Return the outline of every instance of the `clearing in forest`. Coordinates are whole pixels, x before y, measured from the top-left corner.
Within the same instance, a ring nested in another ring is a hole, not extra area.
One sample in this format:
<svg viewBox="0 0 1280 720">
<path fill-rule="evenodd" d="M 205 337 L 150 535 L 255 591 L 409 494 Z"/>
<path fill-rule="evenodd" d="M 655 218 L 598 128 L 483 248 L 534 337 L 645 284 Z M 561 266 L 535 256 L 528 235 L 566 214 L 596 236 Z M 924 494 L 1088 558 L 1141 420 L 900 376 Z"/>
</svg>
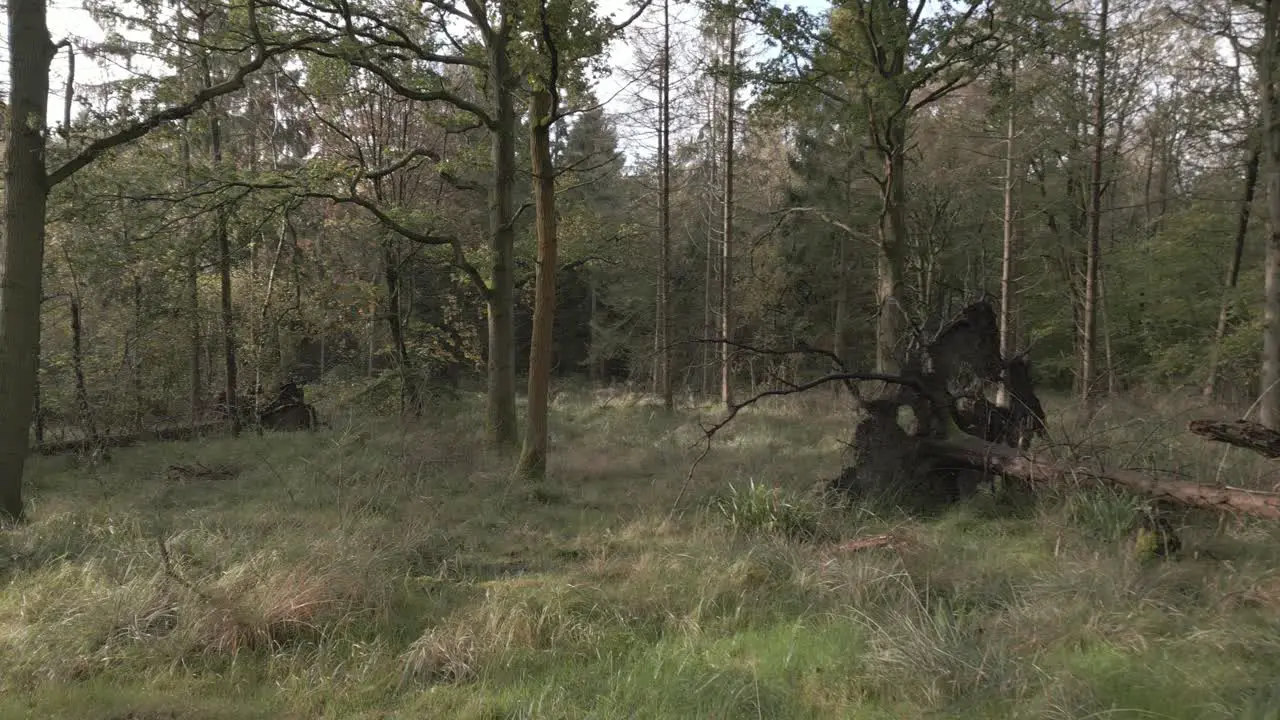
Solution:
<svg viewBox="0 0 1280 720">
<path fill-rule="evenodd" d="M 1136 558 L 1128 538 L 1140 501 L 1112 491 L 1053 489 L 1013 506 L 986 492 L 933 517 L 816 506 L 809 489 L 836 474 L 852 422 L 826 394 L 759 403 L 722 431 L 681 497 L 709 407 L 669 416 L 645 399 L 564 394 L 554 406 L 549 480 L 533 487 L 511 484 L 509 459 L 482 450 L 479 398 L 463 398 L 411 425 L 328 412 L 333 427 L 313 433 L 276 433 L 119 449 L 105 466 L 75 468 L 65 457 L 41 458 L 33 468 L 29 524 L 0 534 L 0 718 L 749 718 L 1061 717 L 1276 718 L 1280 711 L 1280 524 L 1187 511 L 1172 515 L 1184 548 L 1171 562 Z M 1061 402 L 1052 404 L 1049 451 L 1112 469 L 1173 469 L 1190 477 L 1260 488 L 1271 472 L 1266 460 L 1185 435 L 1186 412 L 1116 401 L 1085 427 Z"/>
</svg>

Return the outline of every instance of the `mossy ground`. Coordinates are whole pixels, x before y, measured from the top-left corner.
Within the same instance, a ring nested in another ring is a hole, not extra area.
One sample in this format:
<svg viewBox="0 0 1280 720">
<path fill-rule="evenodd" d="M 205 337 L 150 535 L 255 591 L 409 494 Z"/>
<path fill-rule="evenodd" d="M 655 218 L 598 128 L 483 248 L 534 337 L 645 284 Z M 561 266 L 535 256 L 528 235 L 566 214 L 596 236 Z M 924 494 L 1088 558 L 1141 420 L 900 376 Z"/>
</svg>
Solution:
<svg viewBox="0 0 1280 720">
<path fill-rule="evenodd" d="M 321 407 L 335 427 L 315 433 L 272 434 L 125 449 L 99 469 L 75 467 L 65 458 L 40 459 L 30 473 L 31 522 L 0 535 L 0 717 L 45 718 L 908 718 L 1280 718 L 1280 525 L 1191 514 L 1176 518 L 1185 548 L 1178 561 L 1140 563 L 1124 547 L 1134 500 L 1106 490 L 1053 491 L 1016 510 L 980 498 L 932 519 L 814 507 L 804 491 L 836 473 L 849 422 L 826 395 L 769 404 L 744 414 L 722 433 L 673 511 L 710 407 L 668 415 L 641 398 L 583 392 L 557 399 L 549 480 L 533 488 L 510 483 L 512 459 L 483 449 L 477 397 L 448 401 L 425 420 L 409 424 Z M 1187 412 L 1133 401 L 1113 404 L 1086 424 L 1064 406 L 1052 407 L 1054 452 L 1075 462 L 1176 471 L 1191 477 L 1270 488 L 1266 463 L 1184 434 Z M 230 466 L 232 477 L 189 477 L 166 471 L 174 463 Z M 848 551 L 847 542 L 890 533 L 891 546 Z"/>
</svg>

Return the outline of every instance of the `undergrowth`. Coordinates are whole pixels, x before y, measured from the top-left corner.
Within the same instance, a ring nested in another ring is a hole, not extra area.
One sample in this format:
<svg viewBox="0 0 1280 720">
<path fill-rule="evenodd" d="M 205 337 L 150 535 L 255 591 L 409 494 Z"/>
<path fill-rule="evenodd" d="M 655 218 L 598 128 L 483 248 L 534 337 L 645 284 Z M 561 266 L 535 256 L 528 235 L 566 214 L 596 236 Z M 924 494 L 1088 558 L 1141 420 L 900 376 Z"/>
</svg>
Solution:
<svg viewBox="0 0 1280 720">
<path fill-rule="evenodd" d="M 323 431 L 161 444 L 117 451 L 109 464 L 89 471 L 61 458 L 40 458 L 31 472 L 31 521 L 0 536 L 0 717 L 77 718 L 697 718 L 780 717 L 1275 718 L 1280 716 L 1280 535 L 1272 524 L 1184 513 L 1174 519 L 1187 549 L 1174 562 L 1138 563 L 1124 546 L 1137 501 L 1109 490 L 1044 488 L 1031 508 L 1015 512 L 975 500 L 930 520 L 821 507 L 809 490 L 817 480 L 836 475 L 849 423 L 826 396 L 762 404 L 728 426 L 686 488 L 686 474 L 701 438 L 698 409 L 670 415 L 644 397 L 573 392 L 557 396 L 553 412 L 553 454 L 548 480 L 534 490 L 510 483 L 511 457 L 483 449 L 478 398 L 456 397 L 428 420 L 404 423 L 321 406 L 333 426 Z M 1186 408 L 1123 407 L 1117 402 L 1087 422 L 1052 404 L 1049 454 L 1064 462 L 1177 471 L 1261 488 L 1266 465 L 1180 435 Z"/>
</svg>

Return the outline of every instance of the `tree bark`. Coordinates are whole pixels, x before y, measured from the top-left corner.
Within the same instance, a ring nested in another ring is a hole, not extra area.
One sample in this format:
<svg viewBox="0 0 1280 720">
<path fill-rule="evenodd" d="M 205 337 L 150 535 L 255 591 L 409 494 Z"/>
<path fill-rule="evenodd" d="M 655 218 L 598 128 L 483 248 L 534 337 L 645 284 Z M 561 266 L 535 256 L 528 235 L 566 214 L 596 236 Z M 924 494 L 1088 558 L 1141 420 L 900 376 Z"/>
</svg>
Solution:
<svg viewBox="0 0 1280 720">
<path fill-rule="evenodd" d="M 551 91 L 537 88 L 532 94 L 530 107 L 532 172 L 535 188 L 536 235 L 538 247 L 535 274 L 535 303 L 529 362 L 527 414 L 523 448 L 516 470 L 517 476 L 529 480 L 540 480 L 545 478 L 549 440 L 548 415 L 549 393 L 553 356 L 552 352 L 556 287 L 557 240 L 555 196 L 555 173 L 552 164 L 550 131 L 554 121 L 554 106 Z"/>
<path fill-rule="evenodd" d="M 847 251 L 848 240 L 847 233 L 840 231 L 835 233 L 837 246 L 836 251 L 835 276 L 836 281 L 834 311 L 832 330 L 832 352 L 843 362 L 848 363 L 846 334 L 849 312 L 849 289 Z M 839 393 L 841 389 L 837 387 L 835 392 Z"/>
<path fill-rule="evenodd" d="M 1215 398 L 1219 367 L 1221 359 L 1221 347 L 1226 335 L 1233 295 L 1237 286 L 1242 259 L 1244 245 L 1247 235 L 1257 183 L 1260 161 L 1260 154 L 1256 146 L 1250 150 L 1246 166 L 1244 194 L 1239 211 L 1234 241 L 1233 252 L 1229 265 L 1213 341 L 1210 349 L 1209 368 L 1208 375 L 1202 394 L 1205 401 L 1211 401 Z"/>
<path fill-rule="evenodd" d="M 83 352 L 83 328 L 81 316 L 81 306 L 78 287 L 73 275 L 73 287 L 70 305 L 70 321 L 72 340 L 72 365 L 77 408 L 79 412 L 81 429 L 89 447 L 95 446 L 98 441 L 98 431 L 90 400 L 84 371 Z"/>
<path fill-rule="evenodd" d="M 1271 429 L 1280 429 L 1280 95 L 1276 88 L 1277 43 L 1280 39 L 1276 34 L 1280 23 L 1280 0 L 1268 0 L 1265 4 L 1265 16 L 1260 78 L 1263 113 L 1269 232 L 1265 266 L 1263 362 L 1260 395 L 1260 421 Z"/>
<path fill-rule="evenodd" d="M 1067 467 L 1006 447 L 971 437 L 957 437 L 944 440 L 925 439 L 920 441 L 920 449 L 923 456 L 961 467 L 988 472 L 1029 482 L 1067 484 L 1081 481 L 1117 487 L 1154 499 L 1171 501 L 1179 504 L 1215 510 L 1237 512 L 1270 519 L 1280 519 L 1280 495 L 1204 485 L 1182 481 L 1159 480 L 1137 472 L 1118 470 L 1102 473 L 1073 466 Z"/>
<path fill-rule="evenodd" d="M 500 2 L 501 24 L 487 33 L 490 87 L 494 97 L 496 131 L 492 139 L 493 184 L 490 194 L 490 218 L 491 285 L 486 294 L 488 317 L 487 428 L 490 441 L 497 447 L 513 447 L 518 440 L 517 429 L 514 312 L 514 262 L 515 214 L 513 205 L 517 123 L 513 97 L 514 87 L 508 49 L 511 32 L 508 22 L 512 14 L 511 0 Z"/>
<path fill-rule="evenodd" d="M 663 406 L 668 412 L 674 410 L 674 396 L 672 380 L 670 274 L 671 232 L 670 214 L 671 172 L 670 126 L 671 122 L 670 105 L 670 0 L 663 0 L 663 44 L 660 74 L 660 230 L 661 236 L 658 287 L 658 326 L 655 333 L 659 339 L 658 358 L 659 389 L 663 400 Z"/>
<path fill-rule="evenodd" d="M 407 347 L 402 319 L 401 286 L 399 271 L 399 262 L 390 246 L 383 246 L 384 279 L 388 294 L 387 321 L 392 341 L 395 347 L 400 368 L 402 387 L 401 395 L 402 411 L 410 414 L 414 417 L 420 417 L 424 408 L 415 365 Z"/>
<path fill-rule="evenodd" d="M 1002 255 L 1001 267 L 999 323 L 999 344 L 1001 357 L 1007 360 L 1013 353 L 1014 339 L 1012 322 L 1014 289 L 1015 225 L 1015 179 L 1016 163 L 1015 159 L 1016 141 L 1015 113 L 1011 105 L 1008 112 L 1006 132 Z M 1002 382 L 998 388 L 996 404 L 1001 407 L 1008 407 L 1009 395 L 1006 383 Z M 1011 89 L 1016 81 L 1017 61 L 1014 57 L 1011 69 Z"/>
<path fill-rule="evenodd" d="M 882 150 L 885 177 L 883 182 L 881 215 L 879 225 L 880 252 L 878 256 L 878 268 L 877 371 L 886 374 L 897 373 L 901 366 L 900 353 L 902 349 L 906 325 L 906 312 L 902 290 L 906 263 L 907 233 L 905 215 L 906 183 L 906 119 L 899 114 L 891 118 Z"/>
<path fill-rule="evenodd" d="M 200 252 L 200 240 L 194 240 L 184 273 L 185 277 L 189 319 L 190 354 L 189 359 L 189 404 L 191 425 L 202 422 L 203 416 L 202 344 L 199 280 Z M 192 167 L 191 144 L 188 121 L 184 119 L 181 147 L 181 156 L 184 190 L 189 190 L 192 186 L 191 173 Z"/>
<path fill-rule="evenodd" d="M 238 385 L 234 313 L 232 293 L 232 267 L 231 246 L 226 209 L 218 209 L 216 219 L 216 241 L 219 257 L 221 327 L 223 339 L 224 383 L 225 399 L 231 432 L 234 436 L 239 433 L 241 426 L 238 408 Z M 222 163 L 222 140 L 220 122 L 216 105 L 210 105 L 210 148 L 214 167 L 219 168 Z M 206 74 L 206 85 L 212 85 L 211 77 Z"/>
<path fill-rule="evenodd" d="M 1263 425 L 1245 420 L 1222 422 L 1203 420 L 1193 420 L 1188 423 L 1188 430 L 1194 434 L 1221 442 L 1251 450 L 1271 459 L 1280 458 L 1280 433 Z"/>
<path fill-rule="evenodd" d="M 47 30 L 45 0 L 10 0 L 8 4 L 10 97 L 5 179 L 5 229 L 0 252 L 3 262 L 0 279 L 0 519 L 21 520 L 24 513 L 22 482 L 29 445 L 29 435 L 37 378 L 40 338 L 40 309 L 45 222 L 49 186 L 45 168 L 45 127 L 49 89 L 49 67 L 55 51 Z"/>
<path fill-rule="evenodd" d="M 720 344 L 721 402 L 728 408 L 733 407 L 734 399 L 732 383 L 731 350 L 734 329 L 732 295 L 734 196 L 736 76 L 738 33 L 736 16 L 730 18 L 728 44 L 728 69 L 726 75 L 725 141 L 722 256 L 721 261 L 721 335 L 724 342 Z"/>
<path fill-rule="evenodd" d="M 1091 177 L 1088 233 L 1081 350 L 1081 400 L 1087 408 L 1091 408 L 1096 396 L 1094 385 L 1096 372 L 1095 363 L 1099 293 L 1101 218 L 1104 187 L 1102 179 L 1106 132 L 1105 101 L 1107 29 L 1109 12 L 1109 0 L 1101 0 L 1099 22 L 1093 106 L 1093 155 L 1091 163 Z"/>
</svg>

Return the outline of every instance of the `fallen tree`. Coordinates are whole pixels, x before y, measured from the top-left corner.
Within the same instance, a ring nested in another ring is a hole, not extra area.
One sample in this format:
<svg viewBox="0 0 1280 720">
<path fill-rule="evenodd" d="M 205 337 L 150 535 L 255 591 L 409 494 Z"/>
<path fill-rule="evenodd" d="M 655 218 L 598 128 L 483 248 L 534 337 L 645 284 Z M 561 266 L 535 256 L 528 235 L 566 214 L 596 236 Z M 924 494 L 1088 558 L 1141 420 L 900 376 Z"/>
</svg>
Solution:
<svg viewBox="0 0 1280 720">
<path fill-rule="evenodd" d="M 1224 422 L 1205 420 L 1193 420 L 1188 423 L 1188 430 L 1194 434 L 1216 441 L 1251 450 L 1269 458 L 1280 458 L 1280 433 L 1261 424 L 1245 420 Z"/>
<path fill-rule="evenodd" d="M 913 510 L 954 503 L 975 493 L 983 481 L 998 477 L 1026 486 L 1079 483 L 1109 485 L 1158 501 L 1280 520 L 1280 494 L 1162 479 L 1134 471 L 1106 471 L 1063 464 L 1029 452 L 1032 438 L 1045 435 L 1045 413 L 1034 391 L 1029 360 L 1024 354 L 1010 358 L 999 357 L 996 315 L 985 298 L 968 306 L 929 341 L 917 340 L 897 375 L 848 372 L 835 357 L 833 361 L 841 370 L 810 381 L 767 390 L 729 408 L 728 412 L 718 423 L 703 427 L 705 447 L 690 469 L 686 483 L 710 448 L 713 437 L 741 411 L 767 397 L 801 393 L 836 381 L 849 385 L 858 411 L 842 474 L 824 485 L 825 492 L 840 492 L 854 500 L 886 502 Z M 1192 421 L 1191 432 L 1255 450 L 1269 457 L 1280 457 L 1280 434 L 1246 421 L 1223 423 Z M 1002 382 L 1012 402 L 1000 407 L 986 397 L 987 388 Z M 885 386 L 877 398 L 863 400 L 855 384 L 874 381 Z"/>
<path fill-rule="evenodd" d="M 187 440 L 218 433 L 226 427 L 224 422 L 207 422 L 202 424 L 158 427 L 138 433 L 130 433 L 118 435 L 99 435 L 93 439 L 85 437 L 42 443 L 34 446 L 33 450 L 41 455 L 47 456 L 87 452 L 95 448 L 105 449 L 127 447 L 146 442 Z"/>
<path fill-rule="evenodd" d="M 1153 499 L 1206 509 L 1238 512 L 1265 518 L 1280 519 L 1280 494 L 1235 488 L 1206 485 L 1192 482 L 1159 479 L 1134 471 L 1116 470 L 1101 472 L 1084 467 L 1070 467 L 972 437 L 957 437 L 944 440 L 921 439 L 918 449 L 921 455 L 934 461 L 1034 483 L 1049 484 L 1078 483 L 1113 486 Z"/>
</svg>

